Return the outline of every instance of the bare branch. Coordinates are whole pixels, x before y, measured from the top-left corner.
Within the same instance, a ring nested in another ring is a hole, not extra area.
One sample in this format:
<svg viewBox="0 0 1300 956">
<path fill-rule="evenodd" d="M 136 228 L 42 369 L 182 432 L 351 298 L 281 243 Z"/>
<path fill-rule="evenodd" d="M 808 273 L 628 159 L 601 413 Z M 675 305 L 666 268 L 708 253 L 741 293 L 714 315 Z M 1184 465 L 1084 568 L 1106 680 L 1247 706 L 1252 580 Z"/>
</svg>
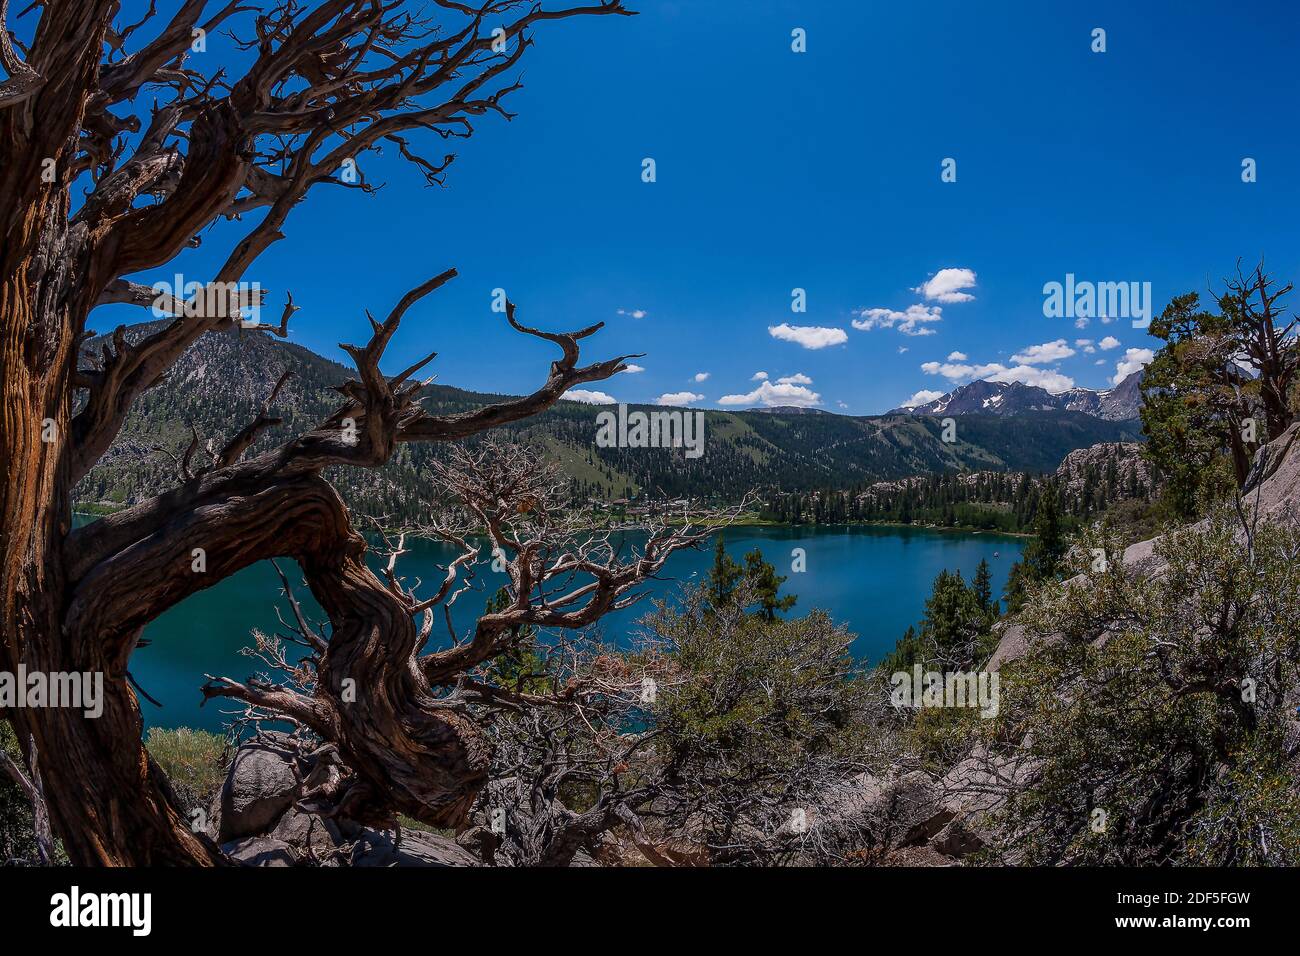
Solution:
<svg viewBox="0 0 1300 956">
<path fill-rule="evenodd" d="M 51 866 L 54 856 L 54 842 L 39 770 L 37 744 L 33 736 L 29 740 L 29 763 L 31 770 L 30 776 L 13 760 L 5 750 L 0 749 L 0 767 L 20 789 L 32 808 L 34 829 L 39 859 L 43 866 Z"/>
<path fill-rule="evenodd" d="M 224 468 L 238 461 L 264 430 L 282 423 L 282 419 L 270 416 L 269 411 L 283 386 L 293 374 L 291 370 L 285 370 L 278 379 L 255 419 L 236 434 L 217 455 L 215 467 Z"/>
<path fill-rule="evenodd" d="M 0 84 L 0 109 L 16 105 L 30 98 L 44 85 L 45 80 L 39 73 L 20 58 L 14 48 L 7 24 L 9 0 L 0 0 L 0 63 L 7 75 L 7 79 Z"/>
</svg>

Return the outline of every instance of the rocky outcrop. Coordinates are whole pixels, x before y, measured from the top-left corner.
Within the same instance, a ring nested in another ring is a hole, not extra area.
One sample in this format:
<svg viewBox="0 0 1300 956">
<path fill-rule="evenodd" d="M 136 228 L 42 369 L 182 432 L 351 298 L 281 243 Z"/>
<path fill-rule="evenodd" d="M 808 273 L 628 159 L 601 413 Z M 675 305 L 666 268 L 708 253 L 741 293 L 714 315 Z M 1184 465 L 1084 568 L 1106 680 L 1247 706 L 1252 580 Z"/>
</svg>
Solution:
<svg viewBox="0 0 1300 956">
<path fill-rule="evenodd" d="M 1070 492 L 1077 494 L 1081 492 L 1090 474 L 1094 480 L 1105 482 L 1113 464 L 1114 470 L 1113 477 L 1116 489 L 1125 489 L 1135 486 L 1140 489 L 1152 489 L 1153 483 L 1149 466 L 1141 454 L 1142 445 L 1134 442 L 1097 443 L 1096 445 L 1069 452 L 1055 471 L 1059 480 Z"/>
<path fill-rule="evenodd" d="M 1022 755 L 1000 756 L 989 753 L 984 747 L 978 746 L 951 768 L 938 783 L 939 801 L 942 807 L 953 814 L 953 820 L 934 842 L 936 848 L 950 855 L 960 857 L 992 845 L 1000 845 L 1006 841 L 997 841 L 990 815 L 1002 808 L 1010 794 L 1023 787 L 1034 778 L 1037 768 L 1033 761 Z M 1014 862 L 1014 851 L 1008 862 Z"/>
<path fill-rule="evenodd" d="M 241 746 L 235 756 L 220 794 L 219 841 L 223 843 L 264 833 L 289 809 L 300 794 L 302 778 L 297 762 L 298 748 L 287 734 L 267 731 Z"/>
<path fill-rule="evenodd" d="M 355 845 L 350 865 L 362 867 L 422 867 L 427 868 L 476 866 L 479 861 L 454 841 L 436 834 L 422 831 L 403 831 L 399 842 L 391 832 L 368 829 L 362 832 Z"/>
<path fill-rule="evenodd" d="M 1257 451 L 1243 491 L 1247 502 L 1263 516 L 1277 518 L 1287 511 L 1300 511 L 1300 423 L 1294 423 L 1279 438 Z"/>
<path fill-rule="evenodd" d="M 341 766 L 333 746 L 318 747 L 285 733 L 263 732 L 239 746 L 217 801 L 209 832 L 233 861 L 246 866 L 267 867 L 297 866 L 432 867 L 477 865 L 479 860 L 448 837 L 418 829 L 384 830 L 330 817 L 319 796 L 338 781 Z"/>
<path fill-rule="evenodd" d="M 273 839 L 279 840 L 295 848 L 303 858 L 325 863 L 335 857 L 345 841 L 339 827 L 331 818 L 304 812 L 291 806 L 280 818 L 268 835 Z"/>
<path fill-rule="evenodd" d="M 243 840 L 233 841 L 222 845 L 222 850 L 234 861 L 244 866 L 263 867 L 287 867 L 296 865 L 299 860 L 298 854 L 285 842 L 265 837 L 252 837 Z"/>
<path fill-rule="evenodd" d="M 999 757 L 978 746 L 940 777 L 918 770 L 886 775 L 862 774 L 828 798 L 826 809 L 814 824 L 852 835 L 861 841 L 867 859 L 891 865 L 953 865 L 990 845 L 1002 845 L 996 838 L 992 814 L 1001 809 L 1009 795 L 1032 779 L 1035 767 L 1023 757 Z"/>
<path fill-rule="evenodd" d="M 999 622 L 994 628 L 994 633 L 999 635 L 999 642 L 985 669 L 991 672 L 998 672 L 1004 663 L 1020 658 L 1028 652 L 1029 642 L 1027 632 L 1023 625 L 1005 622 Z"/>
<path fill-rule="evenodd" d="M 1257 450 L 1243 493 L 1244 502 L 1263 520 L 1280 520 L 1285 514 L 1300 516 L 1300 423 L 1294 423 L 1275 441 Z M 1023 656 L 1029 650 L 1029 639 L 1023 626 L 1013 623 L 1000 625 L 1000 642 L 986 667 L 991 671 L 997 671 L 1006 663 Z M 1149 574 L 1159 573 L 1161 563 L 1157 551 L 1158 538 L 1138 542 L 1125 549 L 1122 560 L 1126 566 L 1140 573 Z"/>
</svg>

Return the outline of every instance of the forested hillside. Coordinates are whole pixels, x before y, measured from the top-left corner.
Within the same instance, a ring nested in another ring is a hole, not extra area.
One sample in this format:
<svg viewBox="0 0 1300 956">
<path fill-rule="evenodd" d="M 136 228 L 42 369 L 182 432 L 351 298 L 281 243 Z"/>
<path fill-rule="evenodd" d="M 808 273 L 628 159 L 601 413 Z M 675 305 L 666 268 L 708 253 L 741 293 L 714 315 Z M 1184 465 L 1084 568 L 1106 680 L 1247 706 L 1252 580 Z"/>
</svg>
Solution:
<svg viewBox="0 0 1300 956">
<path fill-rule="evenodd" d="M 540 416 L 505 427 L 511 439 L 540 445 L 570 479 L 572 494 L 578 499 L 671 498 L 686 496 L 735 500 L 753 489 L 800 494 L 828 488 L 847 490 L 915 475 L 971 470 L 1049 472 L 1072 450 L 1133 437 L 1134 423 L 1112 423 L 1074 412 L 1038 412 L 1018 416 L 966 415 L 959 420 L 956 442 L 944 443 L 939 418 L 905 415 L 854 417 L 829 414 L 706 411 L 705 455 L 690 460 L 677 450 L 596 447 L 596 406 L 564 401 Z M 197 433 L 196 462 L 254 417 L 283 371 L 293 372 L 270 411 L 284 422 L 264 432 L 254 450 L 269 447 L 325 418 L 340 402 L 335 387 L 349 377 L 349 369 L 301 347 L 260 332 L 209 332 L 185 354 L 166 380 L 141 396 L 116 444 L 77 489 L 82 505 L 110 508 L 128 504 L 177 480 L 178 464 Z M 428 466 L 445 451 L 436 445 L 403 445 L 388 465 L 375 473 L 345 468 L 330 476 L 353 507 L 367 513 L 418 521 L 437 493 Z M 434 384 L 424 390 L 424 406 L 436 412 L 466 411 L 502 397 Z M 87 341 L 83 366 L 95 365 L 104 339 Z M 154 322 L 129 328 L 126 339 L 136 341 L 159 326 Z"/>
<path fill-rule="evenodd" d="M 1150 502 L 1158 488 L 1135 443 L 1105 443 L 1070 452 L 1054 473 L 1036 474 L 1032 471 L 976 471 L 923 475 L 878 482 L 845 490 L 827 488 L 807 493 L 772 492 L 765 500 L 761 515 L 768 519 L 789 524 L 838 524 L 856 522 L 882 522 L 1024 533 L 1034 527 L 1043 494 L 1051 493 L 1070 526 L 1097 515 L 1119 501 Z"/>
</svg>

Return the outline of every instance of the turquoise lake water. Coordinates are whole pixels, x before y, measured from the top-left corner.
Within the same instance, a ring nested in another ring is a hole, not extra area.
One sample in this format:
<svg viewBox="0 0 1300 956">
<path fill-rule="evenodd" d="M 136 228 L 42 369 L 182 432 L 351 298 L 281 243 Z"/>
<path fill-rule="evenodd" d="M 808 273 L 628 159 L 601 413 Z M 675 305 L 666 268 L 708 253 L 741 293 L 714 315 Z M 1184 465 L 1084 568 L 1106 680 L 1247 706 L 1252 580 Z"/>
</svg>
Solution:
<svg viewBox="0 0 1300 956">
<path fill-rule="evenodd" d="M 756 546 L 787 580 L 782 591 L 799 596 L 793 615 L 820 607 L 857 636 L 853 652 L 870 663 L 880 659 L 920 616 L 934 578 L 942 569 L 959 570 L 969 582 L 981 558 L 989 560 L 998 594 L 1026 539 L 992 535 L 905 528 L 851 526 L 807 528 L 731 528 L 726 535 L 727 551 L 737 560 Z M 149 625 L 144 634 L 150 645 L 137 649 L 129 662 L 133 677 L 162 707 L 140 700 L 146 726 L 194 726 L 219 731 L 232 704 L 217 700 L 199 708 L 204 673 L 243 680 L 258 670 L 254 660 L 239 653 L 254 626 L 271 633 L 280 628 L 275 609 L 282 604 L 280 581 L 269 562 L 251 567 L 191 597 Z M 679 552 L 668 561 L 663 578 L 646 587 L 652 595 L 671 598 L 685 584 L 698 582 L 712 564 L 712 544 L 700 550 Z M 455 608 L 454 623 L 462 633 L 505 579 L 484 562 L 477 570 L 476 591 L 462 595 Z M 428 584 L 442 578 L 436 564 L 452 554 L 438 542 L 407 541 L 412 550 L 398 566 L 410 581 L 418 577 Z M 649 602 L 608 616 L 601 624 L 602 638 L 616 642 L 635 632 L 636 621 L 650 610 Z M 323 618 L 304 585 L 295 591 L 310 619 Z M 805 549 L 807 571 L 791 574 L 793 548 Z M 297 585 L 300 573 L 292 561 L 279 564 Z M 446 632 L 440 612 L 430 648 Z"/>
</svg>

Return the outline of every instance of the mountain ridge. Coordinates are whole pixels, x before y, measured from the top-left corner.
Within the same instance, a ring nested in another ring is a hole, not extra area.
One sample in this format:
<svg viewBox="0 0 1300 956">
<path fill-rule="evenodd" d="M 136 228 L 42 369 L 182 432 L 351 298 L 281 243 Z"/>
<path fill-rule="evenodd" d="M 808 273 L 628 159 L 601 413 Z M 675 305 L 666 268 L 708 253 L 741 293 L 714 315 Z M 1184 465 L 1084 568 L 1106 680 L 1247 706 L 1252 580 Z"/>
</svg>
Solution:
<svg viewBox="0 0 1300 956">
<path fill-rule="evenodd" d="M 1134 428 L 1062 409 L 1017 416 L 965 415 L 954 442 L 944 442 L 942 420 L 917 414 L 856 417 L 829 413 L 705 410 L 705 455 L 688 460 L 681 449 L 603 448 L 595 444 L 599 406 L 563 401 L 541 414 L 496 430 L 504 438 L 538 445 L 568 479 L 574 500 L 605 501 L 643 497 L 662 499 L 688 497 L 735 502 L 754 489 L 806 492 L 826 488 L 850 489 L 909 475 L 985 470 L 1051 472 L 1072 449 L 1133 439 Z M 216 447 L 255 416 L 282 371 L 293 371 L 271 411 L 284 422 L 260 435 L 250 454 L 270 448 L 326 419 L 343 400 L 335 388 L 353 373 L 348 368 L 295 343 L 237 328 L 205 334 L 178 360 L 167 378 L 138 398 L 117 441 L 77 489 L 77 501 L 106 508 L 127 506 L 178 483 L 174 461 L 192 441 L 191 427 L 201 435 L 200 452 L 209 440 Z M 432 466 L 446 456 L 446 445 L 404 442 L 389 463 L 380 469 L 332 468 L 326 472 L 351 507 L 369 514 L 415 521 L 427 515 L 440 494 Z M 422 405 L 433 415 L 463 412 L 509 397 L 432 383 L 421 392 Z M 85 342 L 83 365 L 95 366 L 104 336 Z M 128 327 L 127 340 L 137 341 L 161 323 Z"/>
<path fill-rule="evenodd" d="M 1107 421 L 1120 422 L 1138 419 L 1140 411 L 1142 370 L 1137 370 L 1110 389 L 1098 390 L 1078 387 L 1054 394 L 1040 387 L 1018 382 L 999 382 L 980 380 L 961 386 L 932 401 L 915 406 L 900 406 L 886 414 L 938 415 L 961 415 L 980 413 L 999 415 L 1018 414 L 1023 412 L 1060 410 L 1077 412 Z"/>
</svg>

